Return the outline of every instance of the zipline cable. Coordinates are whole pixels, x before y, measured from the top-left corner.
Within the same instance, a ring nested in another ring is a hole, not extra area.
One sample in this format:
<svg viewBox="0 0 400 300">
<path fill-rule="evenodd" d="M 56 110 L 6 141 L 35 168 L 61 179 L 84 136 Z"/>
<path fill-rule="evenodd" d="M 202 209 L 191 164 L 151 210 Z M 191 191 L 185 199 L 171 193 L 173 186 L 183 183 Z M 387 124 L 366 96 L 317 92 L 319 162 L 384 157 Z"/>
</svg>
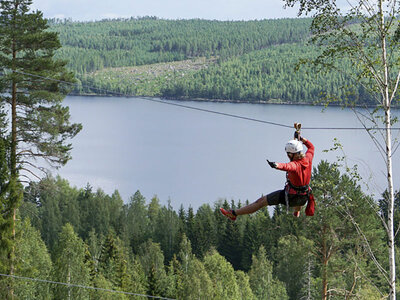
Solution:
<svg viewBox="0 0 400 300">
<path fill-rule="evenodd" d="M 220 115 L 235 118 L 256 122 L 270 125 L 292 129 L 293 125 L 288 125 L 280 123 L 258 119 L 248 117 L 239 115 L 221 112 L 192 106 L 166 101 L 145 97 L 138 97 L 139 99 L 178 107 Z M 302 127 L 302 129 L 307 130 L 365 130 L 369 131 L 376 130 L 387 130 L 383 127 L 372 127 L 368 128 L 360 127 Z M 77 87 L 78 84 L 52 78 L 34 74 L 24 72 L 15 70 L 14 72 L 20 74 L 38 78 L 43 79 L 54 81 Z M 137 97 L 137 96 L 125 94 L 117 92 L 88 85 L 82 85 L 82 87 L 104 92 L 114 95 L 126 97 Z M 391 130 L 400 130 L 400 128 L 396 127 L 392 127 Z"/>
<path fill-rule="evenodd" d="M 27 277 L 14 275 L 4 274 L 0 274 L 0 276 L 18 279 L 34 281 L 45 283 L 55 284 L 70 287 L 82 288 L 87 289 L 103 291 L 113 293 L 118 293 L 122 294 L 129 295 L 144 297 L 156 299 L 171 300 L 176 300 L 172 298 L 167 298 L 159 296 L 154 296 L 142 294 L 127 292 L 115 290 L 94 287 L 81 285 L 79 284 L 69 284 L 67 283 L 48 280 Z"/>
</svg>

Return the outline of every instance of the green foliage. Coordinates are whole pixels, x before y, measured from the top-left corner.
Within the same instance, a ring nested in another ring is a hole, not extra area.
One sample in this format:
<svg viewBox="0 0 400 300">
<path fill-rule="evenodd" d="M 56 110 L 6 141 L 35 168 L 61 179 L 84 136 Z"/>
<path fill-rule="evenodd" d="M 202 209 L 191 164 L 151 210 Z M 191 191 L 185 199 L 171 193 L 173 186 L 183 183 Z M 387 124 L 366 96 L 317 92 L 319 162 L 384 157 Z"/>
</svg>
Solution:
<svg viewBox="0 0 400 300">
<path fill-rule="evenodd" d="M 1 129 L 0 162 L 1 180 L 0 203 L 1 207 L 0 228 L 1 263 L 0 267 L 4 273 L 14 274 L 17 269 L 16 245 L 17 211 L 22 201 L 22 181 L 31 180 L 32 176 L 37 178 L 44 173 L 42 162 L 46 162 L 55 167 L 65 164 L 70 158 L 71 145 L 69 140 L 81 130 L 81 124 L 71 124 L 69 110 L 61 105 L 62 99 L 69 90 L 59 83 L 47 78 L 50 77 L 68 82 L 73 82 L 73 74 L 66 69 L 66 62 L 54 58 L 55 51 L 61 47 L 57 33 L 49 31 L 47 23 L 40 11 L 30 11 L 31 0 L 2 0 L 0 4 L 0 68 L 2 72 L 0 79 L 0 123 Z M 15 285 L 12 281 L 8 287 L 9 297 L 14 298 Z M 20 292 L 21 298 L 36 294 L 27 287 L 27 295 Z M 8 110 L 9 118 L 4 118 L 4 107 Z"/>
<path fill-rule="evenodd" d="M 400 225 L 400 191 L 396 191 L 398 192 L 395 192 L 394 213 L 394 231 L 396 232 L 398 229 Z M 380 213 L 386 221 L 388 216 L 388 212 L 389 196 L 387 191 L 386 189 L 382 195 L 382 197 L 379 201 L 379 207 Z M 396 246 L 399 247 L 400 245 L 400 240 L 396 238 L 395 243 L 396 241 Z"/>
<path fill-rule="evenodd" d="M 205 268 L 203 262 L 197 259 L 192 253 L 190 242 L 184 234 L 179 250 L 178 257 L 174 257 L 170 264 L 168 277 L 174 281 L 172 283 L 175 288 L 175 293 L 171 294 L 166 294 L 170 297 L 174 297 L 178 299 L 209 299 L 213 297 L 213 285 L 210 277 Z M 171 284 L 167 285 L 171 287 Z"/>
<path fill-rule="evenodd" d="M 308 282 L 309 278 L 305 277 L 311 275 L 304 272 L 309 261 L 308 259 L 313 250 L 313 241 L 307 239 L 301 236 L 299 237 L 289 235 L 281 238 L 278 243 L 277 252 L 276 256 L 278 263 L 276 268 L 277 278 L 286 284 L 287 293 L 290 299 L 296 299 L 303 287 L 304 282 Z"/>
<path fill-rule="evenodd" d="M 288 299 L 288 297 L 283 283 L 273 277 L 273 267 L 270 261 L 267 260 L 265 247 L 261 246 L 257 253 L 253 255 L 252 265 L 249 273 L 250 281 L 250 285 L 252 289 L 255 296 L 259 299 Z"/>
<path fill-rule="evenodd" d="M 361 84 L 367 92 L 375 99 L 375 103 L 382 104 L 384 87 L 388 83 L 390 102 L 399 98 L 395 96 L 397 87 L 396 83 L 400 65 L 398 49 L 399 45 L 398 32 L 398 16 L 400 9 L 397 3 L 376 2 L 370 7 L 368 3 L 361 1 L 355 1 L 350 5 L 350 9 L 343 9 L 336 4 L 325 0 L 317 2 L 304 0 L 285 0 L 289 6 L 300 3 L 299 15 L 313 15 L 313 20 L 310 28 L 313 34 L 310 42 L 323 49 L 320 54 L 309 61 L 318 70 L 337 70 L 342 73 L 347 74 L 352 81 Z M 342 61 L 350 61 L 356 67 L 353 69 L 343 68 Z M 388 82 L 384 83 L 387 77 Z"/>
<path fill-rule="evenodd" d="M 229 264 L 227 260 L 217 252 L 213 250 L 204 257 L 204 265 L 213 283 L 213 290 L 214 292 L 213 299 L 239 299 L 239 287 L 236 280 L 235 272 L 231 264 Z"/>
<path fill-rule="evenodd" d="M 204 204 L 200 206 L 196 213 L 193 226 L 194 228 L 195 237 L 193 240 L 193 247 L 195 250 L 195 255 L 200 258 L 203 258 L 206 253 L 216 244 L 218 239 L 217 234 L 216 222 L 215 217 L 211 208 L 208 204 Z"/>
<path fill-rule="evenodd" d="M 130 197 L 130 200 L 124 210 L 123 220 L 124 228 L 124 236 L 126 236 L 127 241 L 131 246 L 134 252 L 137 253 L 139 245 L 143 243 L 151 236 L 149 230 L 149 221 L 146 203 L 145 204 L 146 199 L 141 194 L 138 190 L 134 195 Z"/>
<path fill-rule="evenodd" d="M 140 246 L 139 251 L 138 258 L 141 265 L 148 280 L 148 285 L 147 294 L 154 296 L 161 296 L 165 294 L 167 289 L 166 283 L 167 281 L 167 277 L 166 272 L 164 266 L 164 256 L 161 250 L 160 245 L 149 240 Z"/>
<path fill-rule="evenodd" d="M 165 261 L 170 261 L 172 258 L 178 246 L 177 241 L 178 243 L 177 235 L 178 237 L 179 221 L 178 216 L 172 207 L 170 201 L 168 201 L 167 207 L 164 206 L 160 208 L 157 217 L 155 221 L 154 239 L 159 242 L 162 250 L 165 257 Z M 166 227 L 169 230 L 165 230 Z"/>
<path fill-rule="evenodd" d="M 220 236 L 217 251 L 223 256 L 232 264 L 235 269 L 239 269 L 242 259 L 241 255 L 242 251 L 242 237 L 241 232 L 239 227 L 240 223 L 238 222 L 232 222 L 225 218 L 224 223 L 225 223 L 221 229 L 219 235 Z M 228 209 L 227 203 L 225 201 L 225 208 Z"/>
<path fill-rule="evenodd" d="M 93 290 L 91 291 L 90 292 L 90 299 L 108 300 L 115 299 L 126 299 L 123 295 L 119 294 L 109 293 L 111 292 L 100 290 Z M 113 288 L 112 284 L 104 277 L 102 273 L 96 273 L 93 279 L 92 280 L 92 286 L 96 288 L 103 289 L 112 290 Z"/>
<path fill-rule="evenodd" d="M 66 68 L 66 62 L 53 57 L 73 58 L 69 65 L 82 80 L 76 92 L 93 92 L 82 86 L 87 83 L 122 93 L 188 98 L 211 98 L 235 101 L 316 102 L 322 97 L 331 98 L 335 95 L 345 101 L 371 103 L 379 90 L 366 88 L 374 74 L 352 60 L 358 53 L 337 43 L 324 26 L 341 25 L 364 38 L 367 49 L 373 57 L 374 66 L 380 66 L 376 46 L 369 31 L 371 22 L 363 24 L 356 19 L 315 19 L 312 24 L 314 33 L 324 33 L 318 44 L 322 48 L 305 45 L 309 32 L 310 19 L 227 22 L 199 20 L 162 20 L 150 18 L 82 23 L 54 22 L 50 29 L 40 12 L 29 13 L 30 0 L 1 1 L 0 28 L 0 67 L 7 69 L 0 78 L 1 104 L 13 103 L 19 118 L 14 118 L 17 129 L 8 137 L 8 123 L 0 106 L 0 203 L 1 207 L 0 224 L 0 269 L 2 273 L 13 272 L 17 275 L 129 292 L 182 299 L 282 299 L 315 298 L 320 295 L 335 299 L 349 298 L 372 299 L 384 297 L 388 292 L 385 275 L 389 263 L 384 259 L 386 239 L 380 225 L 379 214 L 385 221 L 387 201 L 385 193 L 379 205 L 361 191 L 358 174 L 346 168 L 342 175 L 337 164 L 322 162 L 314 169 L 313 182 L 317 205 L 315 217 L 295 219 L 277 207 L 271 219 L 266 209 L 250 216 L 243 216 L 232 222 L 221 216 L 218 210 L 219 206 L 234 208 L 241 205 L 223 199 L 215 204 L 214 210 L 208 205 L 202 205 L 196 213 L 190 206 L 187 212 L 182 207 L 177 214 L 169 203 L 165 207 L 155 195 L 148 203 L 138 190 L 126 205 L 117 191 L 108 196 L 102 190 L 92 191 L 90 185 L 82 189 L 72 188 L 65 179 L 48 177 L 26 186 L 20 214 L 25 221 L 17 227 L 16 237 L 11 234 L 13 213 L 21 202 L 21 186 L 18 181 L 26 160 L 39 155 L 55 166 L 64 165 L 69 158 L 70 145 L 67 140 L 79 133 L 80 125 L 69 123 L 69 110 L 60 105 L 68 87 L 45 78 L 50 77 L 72 82 L 74 77 Z M 11 290 L 19 299 L 127 299 L 127 296 L 102 290 L 94 290 L 32 281 L 1 278 L 0 293 L 4 299 Z M 332 71 L 335 52 L 343 58 L 347 50 L 354 56 L 341 61 L 341 67 L 365 79 L 349 91 L 346 86 L 349 78 Z M 316 76 L 312 67 L 293 72 L 301 54 L 303 59 L 325 56 L 323 74 Z M 389 47 L 397 46 L 398 29 L 386 31 L 394 36 Z M 396 51 L 389 62 L 391 66 L 396 66 L 399 55 Z M 17 156 L 20 140 L 29 148 Z M 399 222 L 399 205 L 395 202 L 395 227 Z M 61 50 L 58 35 L 65 46 Z M 130 67 L 126 70 L 109 68 Z M 151 68 L 143 66 L 156 63 Z"/>
<path fill-rule="evenodd" d="M 385 253 L 384 248 L 384 236 L 377 213 L 377 205 L 369 198 L 363 194 L 357 182 L 346 174 L 341 175 L 335 164 L 331 165 L 323 160 L 314 171 L 312 181 L 319 212 L 316 217 L 308 220 L 307 225 L 311 230 L 308 238 L 314 240 L 316 257 L 320 264 L 316 271 L 322 279 L 323 288 L 333 285 L 337 288 L 331 294 L 341 295 L 351 290 L 356 294 L 360 291 L 355 275 L 371 277 L 375 285 L 381 286 L 381 293 L 386 293 L 386 288 L 381 285 L 383 278 L 380 269 L 381 264 L 387 264 L 383 258 Z M 343 272 L 343 276 L 334 276 L 338 272 Z"/>
<path fill-rule="evenodd" d="M 237 285 L 238 283 L 239 297 L 237 298 L 242 299 L 255 300 L 256 298 L 254 295 L 250 285 L 249 278 L 249 277 L 245 272 L 241 271 L 236 271 L 235 273 L 236 277 Z"/>
<path fill-rule="evenodd" d="M 214 283 L 210 275 L 206 269 L 205 264 L 199 260 L 194 257 L 188 267 L 187 272 L 184 276 L 183 286 L 182 293 L 177 295 L 178 299 L 214 299 L 215 296 Z M 179 297 L 182 296 L 182 298 Z"/>
<path fill-rule="evenodd" d="M 246 54 L 239 57 L 234 57 L 221 63 L 212 65 L 202 70 L 182 76 L 178 76 L 168 81 L 168 85 L 162 91 L 162 96 L 171 97 L 217 99 L 224 99 L 234 101 L 284 103 L 316 103 L 328 95 L 335 93 L 338 98 L 349 99 L 359 102 L 368 103 L 373 101 L 362 93 L 362 87 L 355 87 L 349 96 L 340 89 L 347 84 L 348 79 L 339 73 L 331 72 L 316 76 L 311 68 L 304 68 L 300 71 L 296 71 L 295 67 L 300 59 L 306 57 L 312 57 L 318 55 L 320 49 L 302 44 L 285 44 L 273 46 Z M 351 65 L 346 62 L 345 67 L 351 69 Z"/>
<path fill-rule="evenodd" d="M 170 63 L 141 67 L 141 71 L 137 68 L 115 69 L 109 69 L 86 75 L 83 79 L 93 86 L 102 88 L 111 92 L 140 96 L 160 96 L 187 99 L 199 98 L 204 99 L 220 99 L 234 101 L 280 103 L 314 103 L 329 99 L 333 95 L 338 99 L 360 103 L 374 103 L 374 98 L 367 94 L 363 86 L 354 85 L 350 94 L 347 88 L 349 78 L 343 76 L 339 73 L 329 72 L 316 76 L 311 67 L 303 67 L 301 71 L 296 70 L 296 66 L 299 60 L 305 57 L 312 57 L 318 55 L 319 49 L 301 44 L 285 44 L 271 46 L 265 49 L 250 52 L 241 56 L 229 58 L 222 62 L 217 63 L 212 60 L 205 61 L 197 68 L 196 62 L 187 62 L 185 67 Z M 352 66 L 346 61 L 345 66 L 351 70 Z M 93 93 L 100 93 L 94 89 Z"/>
<path fill-rule="evenodd" d="M 246 294 L 249 299 L 275 299 L 319 298 L 325 286 L 329 292 L 329 298 L 340 299 L 346 295 L 361 298 L 367 295 L 373 299 L 378 295 L 387 295 L 384 276 L 379 273 L 375 259 L 385 270 L 388 264 L 385 258 L 385 236 L 380 226 L 379 205 L 362 193 L 356 177 L 346 172 L 342 174 L 336 164 L 322 162 L 314 169 L 312 181 L 317 204 L 315 217 L 294 218 L 278 206 L 271 219 L 266 208 L 250 216 L 240 216 L 235 223 L 226 219 L 219 213 L 219 207 L 240 206 L 222 199 L 215 203 L 214 210 L 208 205 L 200 206 L 196 213 L 191 207 L 186 213 L 182 206 L 177 214 L 169 204 L 163 206 L 157 197 L 153 197 L 148 205 L 138 190 L 132 197 L 129 204 L 124 204 L 115 192 L 112 197 L 100 192 L 94 192 L 88 187 L 81 189 L 73 188 L 63 179 L 47 178 L 26 188 L 24 205 L 20 208 L 22 216 L 41 216 L 33 224 L 39 228 L 51 254 L 54 268 L 50 278 L 65 282 L 65 275 L 69 262 L 64 251 L 79 251 L 80 254 L 68 255 L 86 272 L 79 284 L 143 294 L 181 299 L 244 299 Z M 98 297 L 102 299 L 125 299 L 127 295 L 117 295 L 104 291 L 88 291 L 83 296 Z M 78 239 L 67 219 L 76 220 L 80 235 Z M 66 288 L 51 286 L 55 294 L 65 293 Z M 94 205 L 114 208 L 108 212 L 104 210 L 95 210 Z M 45 251 L 39 250 L 41 258 L 37 258 L 38 262 L 46 258 Z M 91 217 L 91 208 L 98 213 L 97 218 Z M 105 230 L 104 223 L 108 225 L 108 233 L 96 232 Z M 51 217 L 50 211 L 57 212 L 58 218 Z M 29 263 L 26 272 L 31 272 Z"/>
<path fill-rule="evenodd" d="M 66 224 L 63 228 L 59 236 L 58 243 L 53 255 L 54 257 L 54 264 L 53 277 L 55 281 L 61 282 L 69 284 L 85 285 L 89 285 L 89 269 L 85 263 L 85 256 L 86 246 L 83 241 L 79 238 L 70 224 Z M 53 288 L 54 297 L 58 299 L 89 299 L 89 294 L 87 289 L 83 289 L 76 287 L 63 286 L 59 285 L 54 285 Z"/>
<path fill-rule="evenodd" d="M 312 19 L 286 19 L 253 21 L 227 22 L 200 20 L 162 20 L 150 18 L 143 19 L 115 20 L 84 23 L 62 22 L 54 23 L 51 29 L 59 33 L 63 48 L 58 51 L 58 56 L 70 61 L 69 67 L 76 72 L 79 82 L 74 93 L 167 97 L 183 99 L 213 99 L 233 101 L 284 103 L 313 103 L 323 101 L 340 101 L 348 103 L 359 103 L 374 104 L 376 93 L 368 93 L 368 85 L 355 82 L 349 83 L 353 74 L 357 73 L 357 64 L 349 60 L 342 60 L 340 66 L 348 72 L 346 76 L 327 67 L 320 69 L 317 75 L 313 67 L 303 65 L 299 71 L 299 62 L 305 62 L 320 56 L 324 48 L 305 45 L 311 36 L 309 28 L 312 24 Z"/>
<path fill-rule="evenodd" d="M 99 258 L 98 271 L 104 276 L 104 280 L 110 283 L 113 289 L 126 292 L 145 293 L 145 283 L 142 277 L 142 269 L 130 258 L 128 249 L 123 245 L 121 240 L 111 231 L 104 240 Z M 95 279 L 98 280 L 98 274 L 95 273 Z"/>
<path fill-rule="evenodd" d="M 58 32 L 63 46 L 58 55 L 69 60 L 70 69 L 80 74 L 98 70 L 103 68 L 144 65 L 161 62 L 178 61 L 193 57 L 205 57 L 216 56 L 224 58 L 240 55 L 251 51 L 265 48 L 275 44 L 303 41 L 309 33 L 310 20 L 305 19 L 298 21 L 289 19 L 250 21 L 212 21 L 195 19 L 191 20 L 165 20 L 154 18 L 132 18 L 123 20 L 106 20 L 98 22 L 64 22 L 53 24 L 52 31 Z"/>
<path fill-rule="evenodd" d="M 52 262 L 46 246 L 40 236 L 40 232 L 36 229 L 32 227 L 28 219 L 21 223 L 16 230 L 19 232 L 18 238 L 15 244 L 16 252 L 15 254 L 17 267 L 14 273 L 19 276 L 34 278 L 39 278 L 45 280 L 50 280 L 50 278 L 52 267 Z M 15 282 L 14 286 L 15 292 L 15 296 L 19 299 L 52 299 L 52 297 L 49 284 L 27 280 L 25 281 L 20 280 Z"/>
</svg>

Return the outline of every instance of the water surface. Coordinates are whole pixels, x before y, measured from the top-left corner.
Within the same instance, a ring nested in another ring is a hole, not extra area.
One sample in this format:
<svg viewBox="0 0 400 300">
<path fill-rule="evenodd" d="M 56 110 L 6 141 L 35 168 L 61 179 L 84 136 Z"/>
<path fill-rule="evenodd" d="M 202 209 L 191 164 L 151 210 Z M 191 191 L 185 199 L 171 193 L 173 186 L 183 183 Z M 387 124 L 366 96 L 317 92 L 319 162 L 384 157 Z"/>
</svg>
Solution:
<svg viewBox="0 0 400 300">
<path fill-rule="evenodd" d="M 118 190 L 126 203 L 138 189 L 148 200 L 156 194 L 163 205 L 170 199 L 175 210 L 182 204 L 196 209 L 203 203 L 213 204 L 218 198 L 253 201 L 262 195 L 283 187 L 286 173 L 269 168 L 265 160 L 287 162 L 284 145 L 293 135 L 293 130 L 285 128 L 161 104 L 138 98 L 96 97 L 67 97 L 64 103 L 70 107 L 72 120 L 83 124 L 83 130 L 73 141 L 72 160 L 58 172 L 77 188 L 85 187 L 87 183 L 108 193 Z M 352 111 L 334 107 L 322 111 L 321 107 L 305 106 L 242 104 L 202 102 L 184 102 L 190 106 L 290 125 L 297 121 L 308 127 L 361 127 Z M 373 192 L 380 193 L 386 187 L 385 165 L 380 154 L 365 131 L 313 130 L 303 130 L 302 135 L 311 140 L 316 147 L 314 166 L 321 160 L 335 161 L 340 152 L 322 152 L 333 146 L 333 139 L 337 137 L 342 144 L 350 164 L 358 164 L 361 173 Z M 396 151 L 393 161 L 395 187 L 399 190 L 399 155 Z"/>
</svg>

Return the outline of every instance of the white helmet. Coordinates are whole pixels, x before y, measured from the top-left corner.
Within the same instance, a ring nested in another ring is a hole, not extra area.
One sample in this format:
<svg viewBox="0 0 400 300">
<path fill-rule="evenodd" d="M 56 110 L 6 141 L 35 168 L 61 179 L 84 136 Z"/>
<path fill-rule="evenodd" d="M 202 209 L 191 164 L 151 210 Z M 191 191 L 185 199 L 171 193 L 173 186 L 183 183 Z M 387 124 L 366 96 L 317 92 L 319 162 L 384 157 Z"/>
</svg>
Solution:
<svg viewBox="0 0 400 300">
<path fill-rule="evenodd" d="M 298 153 L 302 151 L 303 149 L 302 143 L 300 141 L 296 140 L 291 140 L 286 144 L 285 149 L 285 151 L 289 153 Z"/>
</svg>

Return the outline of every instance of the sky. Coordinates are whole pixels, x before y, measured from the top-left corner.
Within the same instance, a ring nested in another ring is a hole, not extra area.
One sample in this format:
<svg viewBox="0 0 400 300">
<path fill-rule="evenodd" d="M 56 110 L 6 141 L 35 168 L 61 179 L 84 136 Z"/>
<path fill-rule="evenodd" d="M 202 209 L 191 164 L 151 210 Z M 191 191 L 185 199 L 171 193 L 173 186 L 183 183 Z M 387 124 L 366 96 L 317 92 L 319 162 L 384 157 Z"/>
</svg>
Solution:
<svg viewBox="0 0 400 300">
<path fill-rule="evenodd" d="M 88 21 L 99 20 L 109 18 L 124 18 L 150 16 L 154 16 L 165 19 L 187 19 L 196 18 L 214 20 L 245 20 L 287 18 L 295 18 L 297 13 L 297 8 L 284 8 L 284 0 L 203 0 L 199 1 L 189 0 L 33 0 L 32 9 L 42 11 L 45 18 L 50 18 L 71 19 L 75 21 Z"/>
</svg>

